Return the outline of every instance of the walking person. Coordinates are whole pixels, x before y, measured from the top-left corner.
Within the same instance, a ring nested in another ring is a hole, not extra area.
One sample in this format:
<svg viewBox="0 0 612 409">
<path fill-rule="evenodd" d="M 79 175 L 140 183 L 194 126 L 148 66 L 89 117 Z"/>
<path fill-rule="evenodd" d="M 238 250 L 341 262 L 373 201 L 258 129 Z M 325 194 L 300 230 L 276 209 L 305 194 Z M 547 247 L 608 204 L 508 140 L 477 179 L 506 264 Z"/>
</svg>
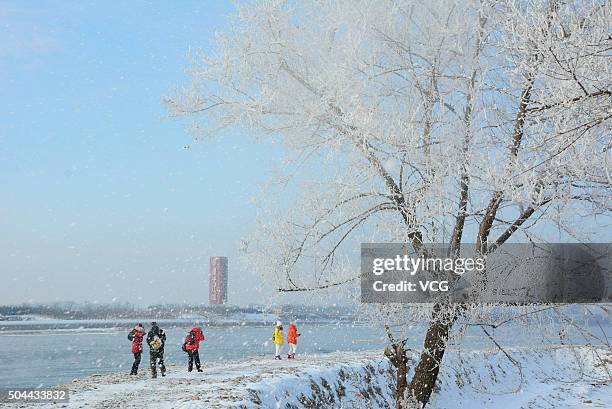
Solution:
<svg viewBox="0 0 612 409">
<path fill-rule="evenodd" d="M 133 342 L 132 343 L 131 351 L 134 357 L 134 361 L 131 370 L 130 375 L 137 375 L 138 369 L 141 359 L 142 352 L 143 350 L 142 345 L 145 334 L 145 329 L 141 323 L 139 323 L 132 329 L 128 335 L 128 339 Z"/>
<path fill-rule="evenodd" d="M 565 328 L 562 327 L 559 332 L 559 336 L 561 345 L 564 345 L 564 341 L 566 336 L 566 332 Z"/>
<path fill-rule="evenodd" d="M 166 369 L 164 362 L 164 350 L 166 338 L 165 332 L 161 329 L 159 327 L 155 321 L 150 324 L 152 325 L 151 329 L 147 335 L 147 343 L 150 349 L 150 365 L 152 378 L 157 378 L 157 362 L 159 361 L 160 370 L 162 377 L 165 377 Z"/>
<path fill-rule="evenodd" d="M 183 349 L 188 355 L 188 372 L 192 372 L 194 363 L 198 372 L 203 372 L 200 361 L 199 354 L 199 342 L 205 340 L 205 338 L 200 327 L 193 327 L 186 337 L 183 345 Z"/>
<path fill-rule="evenodd" d="M 282 323 L 279 321 L 277 321 L 276 324 L 272 338 L 275 345 L 275 359 L 277 360 L 281 360 L 282 346 L 284 343 L 284 339 Z"/>
<path fill-rule="evenodd" d="M 295 322 L 296 321 L 291 321 L 288 329 L 287 340 L 289 347 L 288 355 L 288 359 L 294 359 L 297 348 L 297 344 L 298 338 L 301 334 L 297 332 L 297 328 Z"/>
</svg>

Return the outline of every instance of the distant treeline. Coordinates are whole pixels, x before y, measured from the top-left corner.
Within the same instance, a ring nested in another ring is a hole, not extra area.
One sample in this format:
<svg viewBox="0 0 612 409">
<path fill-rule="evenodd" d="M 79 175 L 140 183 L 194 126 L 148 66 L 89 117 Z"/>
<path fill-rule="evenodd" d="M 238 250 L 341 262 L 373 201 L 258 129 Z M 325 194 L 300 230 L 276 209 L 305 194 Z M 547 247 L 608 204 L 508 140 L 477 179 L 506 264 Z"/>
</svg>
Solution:
<svg viewBox="0 0 612 409">
<path fill-rule="evenodd" d="M 320 317 L 324 316 L 335 317 L 351 315 L 351 310 L 343 307 L 317 307 L 288 305 L 275 307 L 271 309 L 260 306 L 248 306 L 244 307 L 227 305 L 160 304 L 143 307 L 138 307 L 130 303 L 111 303 L 107 304 L 91 303 L 60 302 L 47 304 L 37 304 L 27 303 L 16 305 L 8 305 L 0 306 L 0 320 L 11 316 L 15 317 L 32 315 L 58 319 L 114 319 L 129 318 L 172 319 L 184 316 L 197 315 L 204 316 L 212 314 L 219 316 L 229 316 L 237 313 L 266 314 L 289 314 L 302 317 L 313 316 Z"/>
</svg>

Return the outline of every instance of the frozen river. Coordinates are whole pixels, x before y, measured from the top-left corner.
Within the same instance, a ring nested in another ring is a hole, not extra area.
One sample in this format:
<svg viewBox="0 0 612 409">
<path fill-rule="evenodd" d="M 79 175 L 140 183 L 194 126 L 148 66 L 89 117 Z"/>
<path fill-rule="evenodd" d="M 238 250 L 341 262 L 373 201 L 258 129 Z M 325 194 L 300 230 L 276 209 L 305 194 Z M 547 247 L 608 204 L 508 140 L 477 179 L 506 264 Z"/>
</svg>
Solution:
<svg viewBox="0 0 612 409">
<path fill-rule="evenodd" d="M 0 388 L 17 387 L 51 386 L 95 373 L 119 371 L 129 371 L 133 358 L 130 351 L 131 343 L 127 338 L 128 329 L 122 328 L 102 328 L 43 330 L 21 330 L 17 328 L 0 332 Z M 271 336 L 273 328 L 269 326 L 248 326 L 203 327 L 206 339 L 201 343 L 200 356 L 202 361 L 216 361 L 272 354 Z M 322 352 L 362 350 L 380 347 L 384 344 L 384 332 L 362 325 L 309 324 L 301 326 L 298 330 L 302 333 L 297 352 Z M 166 328 L 167 342 L 165 349 L 165 361 L 170 364 L 186 362 L 186 354 L 180 349 L 189 326 L 182 327 Z M 145 347 L 140 369 L 148 371 L 148 348 Z"/>
<path fill-rule="evenodd" d="M 0 388 L 21 387 L 52 386 L 95 373 L 104 373 L 118 371 L 129 371 L 133 359 L 130 350 L 131 344 L 127 338 L 128 328 L 33 329 L 29 326 L 13 325 L 0 331 Z M 273 350 L 271 342 L 272 326 L 246 325 L 204 326 L 205 340 L 201 345 L 200 354 L 202 361 L 218 361 L 259 356 L 263 359 L 271 359 Z M 321 353 L 340 351 L 353 351 L 383 348 L 387 342 L 383 329 L 361 324 L 302 323 L 298 330 L 303 334 L 299 340 L 298 352 Z M 527 345 L 559 343 L 553 328 L 548 335 L 538 331 L 517 331 L 510 326 L 496 330 L 496 338 L 504 345 Z M 181 350 L 181 345 L 191 322 L 173 328 L 166 325 L 167 343 L 165 350 L 166 362 L 170 364 L 186 364 L 186 355 Z M 492 347 L 491 343 L 479 328 L 474 328 L 465 335 L 461 344 L 469 348 Z M 407 334 L 410 348 L 421 347 L 423 329 L 413 328 Z M 141 370 L 148 371 L 148 348 L 144 348 Z M 569 331 L 568 339 L 575 343 L 582 343 L 577 335 Z M 605 326 L 606 337 L 611 335 L 610 327 Z M 150 323 L 144 321 L 148 329 Z"/>
</svg>

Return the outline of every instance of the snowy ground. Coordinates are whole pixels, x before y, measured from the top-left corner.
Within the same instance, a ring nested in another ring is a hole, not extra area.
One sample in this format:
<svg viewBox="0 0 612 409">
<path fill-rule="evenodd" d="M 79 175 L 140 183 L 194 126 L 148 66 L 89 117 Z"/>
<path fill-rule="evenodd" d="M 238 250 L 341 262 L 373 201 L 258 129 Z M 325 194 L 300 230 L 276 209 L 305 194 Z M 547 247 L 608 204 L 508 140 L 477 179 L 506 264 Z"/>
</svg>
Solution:
<svg viewBox="0 0 612 409">
<path fill-rule="evenodd" d="M 594 349 L 568 346 L 570 347 L 526 348 L 507 349 L 506 352 L 515 362 L 499 351 L 474 351 L 449 354 L 441 371 L 438 386 L 438 392 L 433 397 L 428 408 L 462 408 L 554 408 L 612 408 L 612 352 L 608 349 Z"/>
<path fill-rule="evenodd" d="M 79 408 L 164 408 L 187 409 L 220 408 L 394 408 L 392 388 L 393 375 L 390 365 L 381 355 L 380 351 L 368 351 L 302 356 L 293 361 L 275 361 L 266 357 L 212 364 L 208 363 L 203 373 L 187 373 L 184 367 L 170 367 L 166 378 L 150 379 L 145 369 L 137 378 L 120 373 L 93 376 L 68 384 L 71 394 L 70 402 L 62 404 L 10 406 L 0 403 L 0 407 Z M 545 349 L 521 348 L 506 350 L 515 363 L 498 351 L 448 351 L 440 377 L 440 382 L 428 408 L 612 408 L 612 386 L 610 382 L 612 367 L 612 356 L 609 350 L 589 350 L 585 348 L 562 347 Z"/>
</svg>

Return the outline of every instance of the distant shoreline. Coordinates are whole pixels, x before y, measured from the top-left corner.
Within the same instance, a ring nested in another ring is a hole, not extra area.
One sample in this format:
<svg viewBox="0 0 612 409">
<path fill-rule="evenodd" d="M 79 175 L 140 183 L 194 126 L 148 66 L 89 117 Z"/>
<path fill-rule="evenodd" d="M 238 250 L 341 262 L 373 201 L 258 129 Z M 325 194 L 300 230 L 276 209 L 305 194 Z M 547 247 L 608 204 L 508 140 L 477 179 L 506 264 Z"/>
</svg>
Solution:
<svg viewBox="0 0 612 409">
<path fill-rule="evenodd" d="M 12 331 L 66 330 L 77 329 L 110 329 L 114 328 L 121 329 L 129 329 L 139 322 L 147 323 L 153 320 L 150 318 L 130 318 L 128 319 L 103 319 L 81 320 L 59 320 L 55 319 L 43 320 L 0 321 L 0 333 Z M 176 319 L 157 319 L 156 321 L 164 326 L 169 328 L 176 327 L 182 327 L 186 325 L 196 325 L 204 327 L 234 327 L 238 326 L 259 327 L 263 327 L 271 325 L 275 319 L 261 320 L 262 321 L 247 320 L 243 321 L 231 320 L 226 321 L 189 318 L 178 318 Z M 301 321 L 310 324 L 336 324 L 367 325 L 366 323 L 337 319 L 310 319 Z"/>
</svg>

